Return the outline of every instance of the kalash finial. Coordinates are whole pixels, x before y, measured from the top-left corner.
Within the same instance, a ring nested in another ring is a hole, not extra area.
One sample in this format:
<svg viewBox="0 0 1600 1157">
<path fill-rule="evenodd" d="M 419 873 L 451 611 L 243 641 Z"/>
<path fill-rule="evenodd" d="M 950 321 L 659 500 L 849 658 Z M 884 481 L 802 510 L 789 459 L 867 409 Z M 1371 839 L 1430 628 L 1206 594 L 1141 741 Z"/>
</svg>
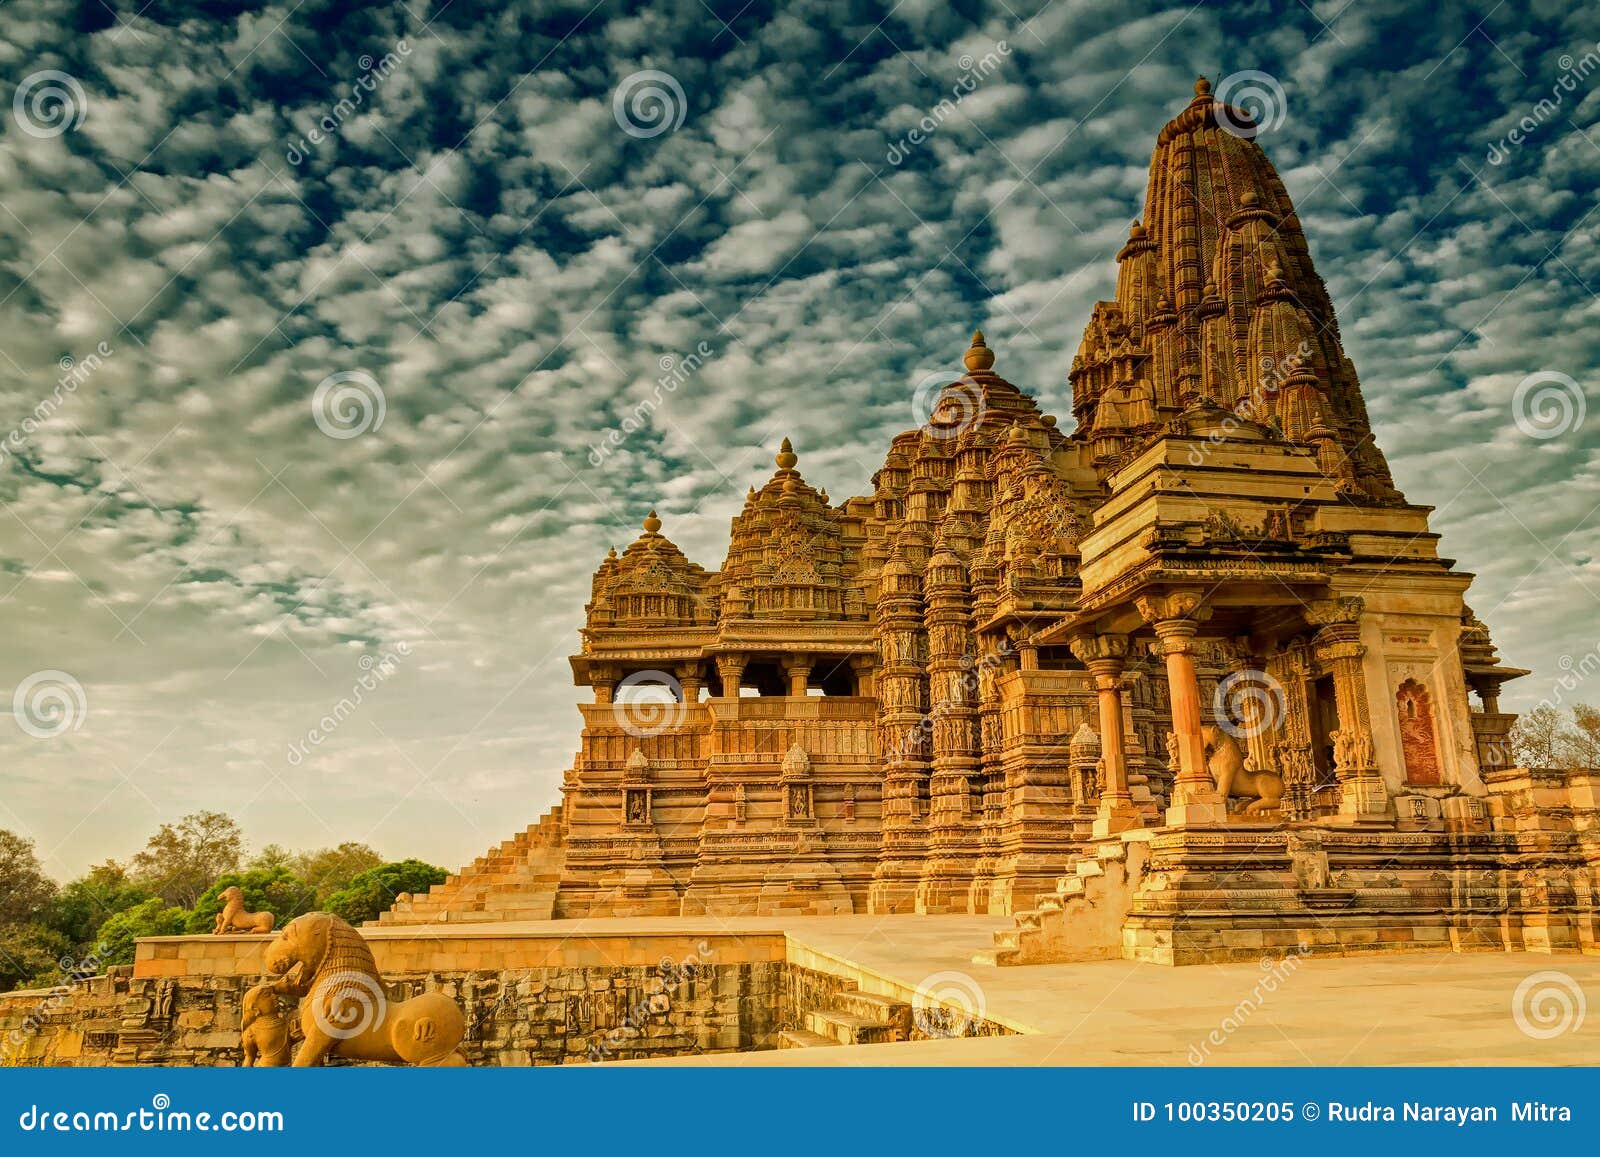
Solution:
<svg viewBox="0 0 1600 1157">
<path fill-rule="evenodd" d="M 798 462 L 798 457 L 794 452 L 790 439 L 786 437 L 782 441 L 779 452 L 775 458 L 776 465 L 782 470 L 792 470 Z"/>
<path fill-rule="evenodd" d="M 651 535 L 657 534 L 660 531 L 662 524 L 661 520 L 657 517 L 656 511 L 652 509 L 642 525 L 645 532 Z"/>
<path fill-rule="evenodd" d="M 1209 98 L 1211 94 L 1212 88 L 1209 79 L 1204 76 L 1199 76 L 1196 80 L 1194 86 L 1194 91 L 1197 98 Z"/>
<path fill-rule="evenodd" d="M 970 346 L 964 357 L 964 363 L 967 369 L 972 372 L 990 371 L 994 363 L 994 354 L 986 345 L 982 330 L 976 330 L 973 335 Z"/>
</svg>

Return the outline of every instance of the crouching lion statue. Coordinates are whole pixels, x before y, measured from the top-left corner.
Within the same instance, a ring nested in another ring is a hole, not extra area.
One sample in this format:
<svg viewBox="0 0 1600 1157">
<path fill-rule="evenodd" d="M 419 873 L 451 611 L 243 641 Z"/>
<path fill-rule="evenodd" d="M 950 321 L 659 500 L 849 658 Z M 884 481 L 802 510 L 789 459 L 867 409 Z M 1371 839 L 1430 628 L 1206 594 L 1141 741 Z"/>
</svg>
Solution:
<svg viewBox="0 0 1600 1157">
<path fill-rule="evenodd" d="M 275 915 L 271 912 L 247 912 L 242 892 L 238 886 L 229 886 L 220 895 L 224 905 L 217 915 L 214 927 L 214 934 L 245 933 L 260 934 L 271 933 L 275 923 Z"/>
<path fill-rule="evenodd" d="M 1276 772 L 1253 770 L 1246 766 L 1245 754 L 1233 735 L 1218 727 L 1208 725 L 1201 728 L 1208 769 L 1216 783 L 1218 791 L 1224 798 L 1239 797 L 1251 799 L 1244 809 L 1246 815 L 1280 811 L 1284 788 L 1282 778 Z"/>
<path fill-rule="evenodd" d="M 292 919 L 264 953 L 266 972 L 281 977 L 271 985 L 279 993 L 300 998 L 300 1024 L 304 1039 L 294 1056 L 294 1067 L 320 1066 L 331 1055 L 350 1060 L 433 1066 L 465 1065 L 465 1060 L 456 1049 L 464 1036 L 464 1016 L 453 1000 L 435 991 L 393 1004 L 388 1001 L 370 949 L 356 930 L 338 916 L 316 911 Z"/>
</svg>

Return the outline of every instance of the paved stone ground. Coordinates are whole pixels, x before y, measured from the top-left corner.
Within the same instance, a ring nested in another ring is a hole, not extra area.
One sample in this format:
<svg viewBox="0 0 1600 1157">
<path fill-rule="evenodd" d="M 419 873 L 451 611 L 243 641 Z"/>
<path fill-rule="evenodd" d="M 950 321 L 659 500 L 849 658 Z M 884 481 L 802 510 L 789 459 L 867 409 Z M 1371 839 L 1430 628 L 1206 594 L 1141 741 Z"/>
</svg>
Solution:
<svg viewBox="0 0 1600 1157">
<path fill-rule="evenodd" d="M 972 954 L 990 944 L 992 930 L 1012 926 L 1009 918 L 961 916 L 850 916 L 745 918 L 604 918 L 472 926 L 475 933 L 573 938 L 679 932 L 786 933 L 791 960 L 855 977 L 861 988 L 907 999 L 920 988 L 967 995 L 984 1017 L 1018 1031 L 1016 1036 L 763 1052 L 650 1062 L 658 1064 L 823 1065 L 1210 1065 L 1600 1065 L 1600 956 L 1511 953 L 1422 953 L 1172 968 L 1124 961 L 1000 968 L 972 963 Z M 1537 1029 L 1541 1010 L 1559 1021 L 1564 998 L 1575 1022 L 1577 1002 L 1593 997 L 1596 1008 L 1567 1030 L 1543 1040 L 1522 1030 L 1512 1008 L 1519 985 L 1539 972 L 1561 974 L 1535 989 L 1551 999 L 1531 1002 L 1521 1021 Z M 427 933 L 413 928 L 375 931 L 377 936 Z"/>
</svg>

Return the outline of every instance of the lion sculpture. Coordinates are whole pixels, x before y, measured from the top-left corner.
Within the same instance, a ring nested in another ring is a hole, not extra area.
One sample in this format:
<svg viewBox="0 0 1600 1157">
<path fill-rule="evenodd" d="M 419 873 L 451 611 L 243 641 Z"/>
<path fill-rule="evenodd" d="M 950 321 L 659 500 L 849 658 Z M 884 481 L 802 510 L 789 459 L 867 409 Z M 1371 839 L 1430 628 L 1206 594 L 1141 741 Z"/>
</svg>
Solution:
<svg viewBox="0 0 1600 1157">
<path fill-rule="evenodd" d="M 349 1060 L 433 1066 L 466 1064 L 457 1047 L 464 1037 L 464 1016 L 454 1001 L 435 991 L 393 1004 L 388 1001 L 369 946 L 355 929 L 338 916 L 315 911 L 292 919 L 264 953 L 266 971 L 281 978 L 272 985 L 278 993 L 300 998 L 300 1023 L 304 1040 L 294 1056 L 294 1067 L 320 1066 L 331 1054 Z"/>
<path fill-rule="evenodd" d="M 1284 789 L 1282 778 L 1276 772 L 1254 770 L 1247 767 L 1245 754 L 1233 735 L 1216 726 L 1203 726 L 1202 733 L 1208 769 L 1224 799 L 1235 797 L 1251 799 L 1244 809 L 1246 815 L 1280 811 Z"/>
<path fill-rule="evenodd" d="M 270 912 L 248 912 L 245 907 L 242 891 L 236 886 L 229 886 L 220 895 L 225 905 L 215 918 L 214 935 L 234 933 L 265 934 L 274 930 L 275 916 Z"/>
</svg>

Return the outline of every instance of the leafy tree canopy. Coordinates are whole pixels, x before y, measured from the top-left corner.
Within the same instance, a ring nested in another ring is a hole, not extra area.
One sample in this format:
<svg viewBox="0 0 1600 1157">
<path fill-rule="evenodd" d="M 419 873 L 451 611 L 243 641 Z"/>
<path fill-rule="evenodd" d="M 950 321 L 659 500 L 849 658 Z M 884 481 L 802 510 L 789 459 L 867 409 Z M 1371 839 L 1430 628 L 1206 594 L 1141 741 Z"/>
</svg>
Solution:
<svg viewBox="0 0 1600 1157">
<path fill-rule="evenodd" d="M 358 926 L 364 921 L 376 919 L 379 913 L 393 905 L 395 896 L 403 892 L 424 893 L 434 884 L 442 883 L 447 875 L 446 870 L 415 859 L 408 859 L 403 861 L 387 863 L 360 873 L 351 881 L 350 886 L 328 897 L 323 904 L 324 909 Z"/>
</svg>

